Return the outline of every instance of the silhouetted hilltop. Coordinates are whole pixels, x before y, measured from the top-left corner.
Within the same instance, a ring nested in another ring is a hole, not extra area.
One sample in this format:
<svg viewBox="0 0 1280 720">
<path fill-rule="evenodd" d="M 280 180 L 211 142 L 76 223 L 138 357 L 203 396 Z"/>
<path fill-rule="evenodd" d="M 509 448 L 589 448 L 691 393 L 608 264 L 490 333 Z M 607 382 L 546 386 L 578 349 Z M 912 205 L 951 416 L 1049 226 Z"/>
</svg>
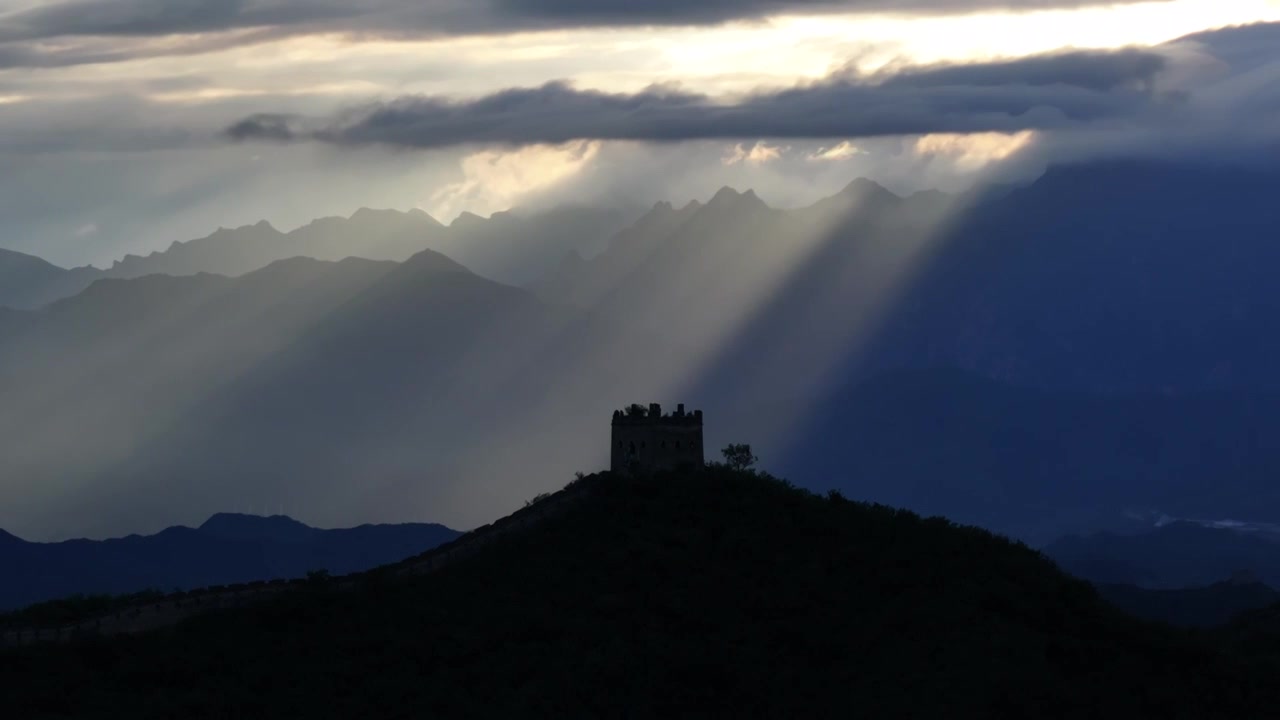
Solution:
<svg viewBox="0 0 1280 720">
<path fill-rule="evenodd" d="M 199 526 L 198 530 L 209 535 L 225 539 L 242 540 L 260 540 L 294 542 L 305 542 L 321 531 L 282 515 L 266 517 L 253 515 L 229 513 L 220 513 L 212 516 Z"/>
<path fill-rule="evenodd" d="M 1192 635 L 1135 620 L 1102 602 L 1088 585 L 1063 575 L 1037 553 L 984 532 L 887 508 L 810 495 L 772 479 L 714 469 L 701 474 L 629 479 L 597 475 L 584 481 L 592 494 L 560 515 L 483 548 L 475 555 L 417 580 L 370 576 L 354 591 L 316 589 L 292 593 L 259 607 L 198 617 L 170 631 L 131 640 L 0 653 L 0 688 L 10 709 L 24 716 L 122 714 L 138 717 L 222 717 L 239 714 L 349 717 L 381 712 L 454 717 L 557 715 L 660 717 L 687 715 L 790 717 L 1232 717 L 1255 716 L 1277 698 L 1270 679 Z M 261 692 L 264 682 L 287 691 Z"/>
<path fill-rule="evenodd" d="M 0 610 L 9 610 L 75 595 L 119 595 L 151 590 L 168 591 L 281 578 L 295 578 L 320 569 L 337 574 L 355 572 L 404 559 L 456 538 L 460 533 L 440 525 L 419 524 L 366 526 L 329 531 L 313 528 L 284 516 L 266 517 L 219 513 L 197 528 L 172 527 L 150 536 L 135 535 L 102 541 L 74 540 L 56 543 L 28 543 L 0 530 Z"/>
<path fill-rule="evenodd" d="M 704 207 L 715 212 L 751 212 L 770 209 L 768 205 L 756 195 L 755 191 L 750 189 L 740 192 L 733 188 L 726 186 L 717 191 Z"/>
</svg>

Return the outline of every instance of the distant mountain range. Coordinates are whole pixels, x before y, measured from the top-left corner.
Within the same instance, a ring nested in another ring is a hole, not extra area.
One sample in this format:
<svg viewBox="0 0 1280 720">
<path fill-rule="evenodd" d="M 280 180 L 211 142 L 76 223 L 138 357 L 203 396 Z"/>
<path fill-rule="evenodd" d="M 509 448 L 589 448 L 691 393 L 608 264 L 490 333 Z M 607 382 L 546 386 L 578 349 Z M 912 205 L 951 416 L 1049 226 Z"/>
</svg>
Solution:
<svg viewBox="0 0 1280 720">
<path fill-rule="evenodd" d="M 1280 418 L 1280 337 L 1264 331 L 1280 313 L 1280 292 L 1270 276 L 1280 257 L 1275 237 L 1280 173 L 1155 163 L 1112 163 L 1056 168 L 1028 187 L 900 197 L 864 179 L 810 208 L 773 209 L 753 193 L 723 189 L 706 203 L 656 206 L 591 257 L 573 254 L 590 233 L 566 234 L 557 248 L 519 238 L 572 224 L 508 216 L 482 221 L 462 217 L 450 229 L 478 223 L 537 255 L 547 272 L 522 289 L 488 279 L 452 255 L 426 250 L 402 262 L 286 259 L 235 277 L 204 274 L 107 280 L 37 311 L 0 311 L 0 494 L 0 524 L 30 535 L 37 527 L 103 535 L 201 517 L 254 493 L 281 498 L 324 524 L 431 516 L 458 525 L 477 524 L 607 459 L 608 414 L 631 401 L 683 401 L 708 412 L 708 447 L 746 440 L 774 468 L 812 486 L 955 517 L 1043 543 L 1072 531 L 1100 529 L 1131 508 L 1159 507 L 1172 514 L 1280 522 L 1280 496 L 1273 488 L 1280 452 L 1269 439 Z M 439 231 L 426 216 L 370 213 L 344 222 L 415 229 L 403 237 Z M 211 269 L 193 258 L 234 242 L 224 233 L 163 256 L 185 272 Z M 496 240 L 475 243 L 496 263 L 509 255 Z M 263 227 L 261 245 L 301 252 Z"/>
<path fill-rule="evenodd" d="M 0 530 L 0 610 L 10 610 L 72 595 L 123 594 L 149 590 L 168 591 L 273 579 L 301 577 L 312 571 L 324 570 L 334 574 L 355 572 L 404 559 L 456 538 L 460 533 L 440 525 L 417 524 L 364 526 L 340 530 L 318 530 L 283 516 L 265 517 L 219 513 L 197 528 L 173 527 L 155 535 L 99 541 L 77 540 L 47 544 L 26 542 Z"/>
<path fill-rule="evenodd" d="M 28 255 L 0 249 L 0 306 L 31 310 L 76 294 L 100 279 L 129 279 L 155 274 L 184 276 L 208 273 L 234 277 L 260 269 L 276 261 L 302 256 L 315 259 L 336 261 L 351 257 L 376 260 L 402 261 L 428 248 L 448 254 L 484 276 L 519 286 L 543 278 L 568 255 L 599 251 L 607 239 L 639 215 L 638 211 L 576 207 L 564 207 L 538 213 L 501 212 L 484 219 L 466 212 L 447 227 L 420 210 L 401 211 L 361 209 L 348 218 L 334 217 L 322 218 L 284 234 L 266 222 L 232 229 L 221 228 L 207 237 L 185 242 L 175 242 L 167 249 L 144 256 L 128 255 L 103 271 L 89 266 L 67 270 Z"/>
<path fill-rule="evenodd" d="M 1272 587 L 1280 587 L 1280 542 L 1269 536 L 1183 521 L 1171 523 L 1152 529 L 1127 533 L 1107 532 L 1068 536 L 1047 545 L 1043 551 L 1069 573 L 1099 584 L 1124 584 L 1154 589 L 1174 589 L 1209 585 L 1236 574 L 1245 573 Z"/>
<path fill-rule="evenodd" d="M 1280 593 L 1263 583 L 1242 578 L 1215 583 L 1209 586 L 1159 590 L 1142 588 L 1126 585 L 1095 585 L 1100 595 L 1111 604 L 1137 617 L 1188 628 L 1210 628 L 1223 626 L 1245 613 L 1273 607 L 1280 603 Z"/>
<path fill-rule="evenodd" d="M 1116 606 L 1140 617 L 1188 627 L 1207 627 L 1223 625 L 1242 612 L 1264 608 L 1280 602 L 1280 552 L 1280 539 L 1270 527 L 1228 522 L 1204 522 L 1162 519 L 1157 526 L 1131 527 L 1123 531 L 1066 536 L 1044 546 L 1043 552 L 1066 572 L 1094 583 L 1101 595 Z"/>
<path fill-rule="evenodd" d="M 1266 428 L 1280 426 L 1280 393 L 1211 390 L 1181 394 L 1031 389 L 992 380 L 970 373 L 946 369 L 889 371 L 845 389 L 832 390 L 812 404 L 784 447 L 767 451 L 779 467 L 818 486 L 834 486 L 862 498 L 995 528 L 1041 546 L 1058 539 L 1066 532 L 1143 531 L 1127 513 L 1154 507 L 1184 518 L 1202 513 L 1223 518 L 1267 518 L 1280 516 L 1280 505 L 1274 498 L 1274 469 L 1280 465 L 1280 448 L 1260 440 Z M 1133 574 L 1105 575 L 1069 565 L 1065 569 L 1089 580 L 1169 587 L 1205 585 L 1225 578 L 1236 570 L 1265 568 L 1224 563 L 1159 582 L 1160 570 L 1148 578 Z M 1169 526 L 1150 536 L 1152 549 L 1167 547 L 1170 563 L 1202 543 L 1270 546 L 1255 538 L 1194 527 L 1187 528 L 1188 542 L 1172 547 L 1182 528 Z M 1119 558 L 1114 548 L 1102 548 L 1099 558 Z M 747 422 L 732 422 L 741 436 L 748 436 Z M 1280 587 L 1280 573 L 1265 578 Z M 1280 561 L 1280 543 L 1271 553 Z"/>
</svg>

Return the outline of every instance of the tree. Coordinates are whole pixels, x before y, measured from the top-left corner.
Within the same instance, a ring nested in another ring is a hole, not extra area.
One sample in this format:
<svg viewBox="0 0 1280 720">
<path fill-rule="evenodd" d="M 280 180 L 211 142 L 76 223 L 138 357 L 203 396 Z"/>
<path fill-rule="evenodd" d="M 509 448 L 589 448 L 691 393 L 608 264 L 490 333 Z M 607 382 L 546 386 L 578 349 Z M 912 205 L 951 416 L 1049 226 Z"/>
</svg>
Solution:
<svg viewBox="0 0 1280 720">
<path fill-rule="evenodd" d="M 732 469 L 739 471 L 746 471 L 751 469 L 755 465 L 759 458 L 753 454 L 750 444 L 730 444 L 721 450 L 725 460 L 726 465 Z"/>
</svg>

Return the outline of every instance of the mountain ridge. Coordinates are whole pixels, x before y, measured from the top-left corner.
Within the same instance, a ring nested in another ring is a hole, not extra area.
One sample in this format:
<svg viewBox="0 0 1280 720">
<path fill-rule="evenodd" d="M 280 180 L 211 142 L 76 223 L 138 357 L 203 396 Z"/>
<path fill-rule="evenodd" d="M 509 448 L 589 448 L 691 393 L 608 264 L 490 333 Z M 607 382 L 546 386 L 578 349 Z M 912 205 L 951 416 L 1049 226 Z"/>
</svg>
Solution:
<svg viewBox="0 0 1280 720">
<path fill-rule="evenodd" d="M 456 538 L 462 533 L 434 523 L 372 524 L 350 528 L 316 529 L 285 516 L 264 517 L 220 512 L 196 527 L 174 525 L 151 535 L 132 535 L 102 540 L 75 539 L 42 543 L 25 541 L 0 529 L 0 609 L 10 610 L 74 595 L 127 594 L 156 589 L 170 590 L 296 577 L 317 569 L 339 574 L 354 572 L 397 561 Z"/>
</svg>

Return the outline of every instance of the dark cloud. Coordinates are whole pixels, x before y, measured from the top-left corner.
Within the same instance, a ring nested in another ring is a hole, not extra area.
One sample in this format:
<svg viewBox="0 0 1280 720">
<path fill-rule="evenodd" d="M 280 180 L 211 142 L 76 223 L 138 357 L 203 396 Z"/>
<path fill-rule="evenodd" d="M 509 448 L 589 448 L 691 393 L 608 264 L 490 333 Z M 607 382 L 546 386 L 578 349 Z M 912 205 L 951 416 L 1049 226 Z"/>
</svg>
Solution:
<svg viewBox="0 0 1280 720">
<path fill-rule="evenodd" d="M 1129 117 L 1153 108 L 1160 99 L 1149 90 L 1164 61 L 1157 53 L 1128 50 L 1115 52 L 1070 52 L 999 62 L 908 69 L 889 76 L 862 77 L 843 72 L 822 82 L 779 91 L 762 92 L 731 103 L 673 88 L 655 87 L 630 95 L 575 89 L 563 83 L 508 90 L 464 103 L 435 97 L 409 97 L 346 112 L 342 116 L 318 123 L 280 115 L 255 115 L 234 124 L 226 133 L 235 140 L 314 140 L 347 145 L 381 144 L 406 147 L 429 148 L 475 143 L 514 145 L 564 142 L 579 139 L 660 141 L 754 138 L 839 138 L 954 132 L 1008 131 L 1061 128 L 1094 121 Z"/>
<path fill-rule="evenodd" d="M 616 25 L 654 24 L 671 25 L 716 23 L 735 19 L 756 18 L 787 14 L 858 12 L 925 14 L 964 13 L 985 10 L 1025 11 L 1125 3 L 1139 0 L 999 0 L 700 0 L 696 3 L 685 0 L 491 0 L 501 16 L 526 17 L 563 24 Z"/>
<path fill-rule="evenodd" d="M 1013 84 L 1035 86 L 1063 85 L 1102 92 L 1124 89 L 1144 89 L 1149 87 L 1156 76 L 1167 64 L 1167 57 L 1149 50 L 1124 49 L 1110 52 L 1065 52 L 1024 58 L 1010 62 L 943 65 L 902 71 L 885 78 L 884 85 L 890 87 L 924 87 L 957 86 L 989 87 Z"/>
<path fill-rule="evenodd" d="M 74 0 L 67 2 L 57 2 L 7 16 L 0 28 L 0 40 L 36 40 L 72 36 L 156 36 L 218 32 L 235 29 L 300 25 L 319 21 L 348 19 L 365 15 L 381 6 L 394 7 L 390 2 L 361 2 L 341 3 L 316 0 Z"/>
<path fill-rule="evenodd" d="M 296 116 L 281 114 L 256 114 L 234 124 L 226 130 L 226 134 L 233 139 L 238 140 L 256 139 L 260 140 L 287 141 L 294 139 L 296 133 L 294 126 L 298 120 Z"/>
<path fill-rule="evenodd" d="M 200 51 L 216 48 L 205 35 L 242 30 L 246 35 L 222 40 L 227 44 L 259 42 L 265 38 L 317 32 L 348 32 L 400 37 L 495 33 L 524 30 L 599 26 L 698 25 L 764 18 L 785 13 L 886 12 L 926 14 L 971 12 L 985 10 L 1029 10 L 1136 2 L 1141 0 L 700 0 L 693 2 L 682 0 L 66 0 L 0 15 L 0 67 L 68 65 L 117 61 L 159 54 L 190 52 L 183 42 L 156 47 L 140 42 L 148 38 L 187 34 Z M 90 39 L 102 37 L 135 39 L 109 48 L 87 49 L 65 42 L 69 38 Z M 52 48 L 46 43 L 53 38 L 64 40 Z"/>
</svg>

